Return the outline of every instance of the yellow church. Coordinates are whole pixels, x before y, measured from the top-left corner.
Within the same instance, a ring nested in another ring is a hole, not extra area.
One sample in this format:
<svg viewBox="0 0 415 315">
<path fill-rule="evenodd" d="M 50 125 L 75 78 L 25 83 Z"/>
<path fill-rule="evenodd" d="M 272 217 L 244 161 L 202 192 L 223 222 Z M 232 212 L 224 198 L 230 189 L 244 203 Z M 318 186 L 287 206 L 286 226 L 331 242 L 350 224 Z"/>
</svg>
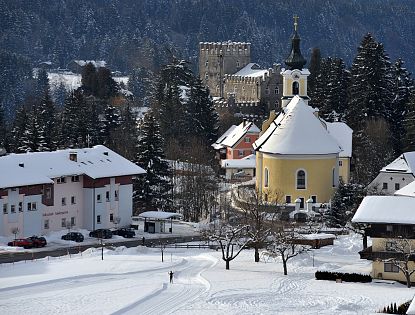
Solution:
<svg viewBox="0 0 415 315">
<path fill-rule="evenodd" d="M 253 146 L 256 152 L 256 186 L 259 194 L 267 201 L 294 206 L 296 210 L 306 209 L 329 203 L 340 181 L 348 182 L 350 177 L 350 163 L 352 147 L 352 130 L 343 122 L 327 122 L 318 116 L 318 109 L 308 105 L 309 98 L 307 94 L 307 77 L 311 74 L 305 67 L 306 61 L 301 54 L 300 47 L 300 38 L 297 31 L 298 25 L 295 19 L 290 56 L 284 61 L 288 69 L 282 69 L 283 83 L 282 110 L 278 115 L 271 111 L 269 119 L 263 123 L 261 135 Z"/>
</svg>

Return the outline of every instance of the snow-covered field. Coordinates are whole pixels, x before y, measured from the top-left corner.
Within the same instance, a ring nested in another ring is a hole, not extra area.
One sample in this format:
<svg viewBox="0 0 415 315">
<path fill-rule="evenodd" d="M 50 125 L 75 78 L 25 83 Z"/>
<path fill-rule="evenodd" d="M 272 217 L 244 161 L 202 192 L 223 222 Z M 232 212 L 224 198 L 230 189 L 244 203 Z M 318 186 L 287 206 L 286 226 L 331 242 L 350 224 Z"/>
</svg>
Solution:
<svg viewBox="0 0 415 315">
<path fill-rule="evenodd" d="M 283 275 L 280 261 L 253 263 L 253 251 L 247 250 L 230 263 L 231 270 L 226 271 L 219 252 L 205 249 L 166 249 L 162 264 L 160 250 L 141 247 L 127 249 L 123 247 L 105 250 L 103 262 L 99 249 L 90 249 L 77 256 L 45 259 L 32 262 L 0 265 L 0 314 L 227 314 L 372 314 L 392 302 L 403 302 L 412 298 L 415 291 L 397 283 L 341 283 L 314 280 L 315 270 L 333 270 L 357 272 L 370 272 L 370 262 L 359 259 L 357 252 L 360 248 L 361 240 L 356 236 L 340 236 L 334 245 L 315 250 L 313 268 L 313 253 L 309 252 L 292 260 L 289 264 L 288 276 Z M 173 285 L 168 283 L 168 270 L 173 270 L 175 274 Z"/>
</svg>

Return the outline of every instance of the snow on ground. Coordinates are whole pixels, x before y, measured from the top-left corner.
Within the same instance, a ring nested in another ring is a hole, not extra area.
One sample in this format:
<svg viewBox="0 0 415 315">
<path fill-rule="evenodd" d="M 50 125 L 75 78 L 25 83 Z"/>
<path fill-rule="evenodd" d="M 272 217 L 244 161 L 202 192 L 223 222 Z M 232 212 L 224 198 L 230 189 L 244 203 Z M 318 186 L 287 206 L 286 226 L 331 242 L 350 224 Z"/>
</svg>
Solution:
<svg viewBox="0 0 415 315">
<path fill-rule="evenodd" d="M 247 249 L 230 264 L 231 270 L 225 270 L 219 252 L 205 249 L 165 249 L 163 264 L 160 249 L 143 247 L 107 249 L 102 262 L 99 249 L 90 249 L 80 254 L 67 257 L 44 259 L 32 262 L 0 265 L 0 308 L 4 314 L 191 314 L 372 314 L 392 302 L 400 303 L 411 299 L 415 291 L 397 283 L 338 283 L 331 281 L 316 281 L 313 274 L 317 270 L 330 270 L 370 272 L 370 262 L 359 259 L 357 252 L 360 248 L 361 240 L 356 236 L 340 236 L 334 244 L 302 255 L 289 262 L 287 277 L 283 275 L 280 260 L 257 263 L 253 262 L 253 251 Z M 175 274 L 173 285 L 168 283 L 168 270 L 173 270 Z"/>
</svg>

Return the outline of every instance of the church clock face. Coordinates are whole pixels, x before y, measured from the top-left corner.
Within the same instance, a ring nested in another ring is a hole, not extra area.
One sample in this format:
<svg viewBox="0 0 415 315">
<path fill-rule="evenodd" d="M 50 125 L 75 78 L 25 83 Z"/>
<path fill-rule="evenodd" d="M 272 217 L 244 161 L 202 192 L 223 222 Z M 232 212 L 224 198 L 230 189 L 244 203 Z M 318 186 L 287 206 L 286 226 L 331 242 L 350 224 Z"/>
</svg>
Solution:
<svg viewBox="0 0 415 315">
<path fill-rule="evenodd" d="M 298 72 L 293 72 L 292 74 L 292 78 L 295 80 L 299 80 L 300 76 L 300 73 Z"/>
</svg>

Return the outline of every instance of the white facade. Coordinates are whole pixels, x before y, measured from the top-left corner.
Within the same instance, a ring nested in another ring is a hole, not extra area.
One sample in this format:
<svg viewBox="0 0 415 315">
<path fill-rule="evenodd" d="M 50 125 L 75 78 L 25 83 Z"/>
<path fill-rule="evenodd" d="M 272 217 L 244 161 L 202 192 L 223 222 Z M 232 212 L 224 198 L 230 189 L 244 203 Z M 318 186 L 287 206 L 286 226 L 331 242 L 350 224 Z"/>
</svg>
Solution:
<svg viewBox="0 0 415 315">
<path fill-rule="evenodd" d="M 132 176 L 144 173 L 143 169 L 103 146 L 97 146 L 93 148 L 24 154 L 14 154 L 0 158 L 0 168 L 3 174 L 9 172 L 19 174 L 19 178 L 12 177 L 8 180 L 7 176 L 0 179 L 0 235 L 11 235 L 18 229 L 17 236 L 21 237 L 69 228 L 81 228 L 91 230 L 99 228 L 111 228 L 117 226 L 127 226 L 131 225 L 132 207 Z"/>
</svg>

